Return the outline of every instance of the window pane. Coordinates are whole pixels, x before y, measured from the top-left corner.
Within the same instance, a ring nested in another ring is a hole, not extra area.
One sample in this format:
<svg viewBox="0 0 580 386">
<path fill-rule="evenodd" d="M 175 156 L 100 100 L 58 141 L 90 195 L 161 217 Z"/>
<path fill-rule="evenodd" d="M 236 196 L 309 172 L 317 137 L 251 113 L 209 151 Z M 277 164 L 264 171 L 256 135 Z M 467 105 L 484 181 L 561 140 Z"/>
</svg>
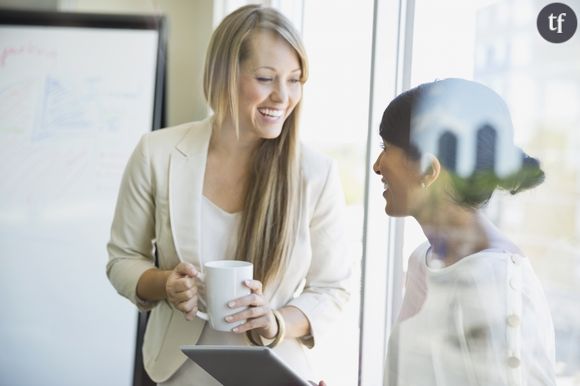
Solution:
<svg viewBox="0 0 580 386">
<path fill-rule="evenodd" d="M 354 266 L 356 270 L 351 300 L 342 320 L 336 322 L 336 326 L 312 352 L 314 368 L 328 384 L 349 386 L 357 384 L 358 374 L 360 260 L 362 251 L 363 200 L 365 172 L 365 154 L 368 122 L 369 74 L 371 54 L 372 1 L 305 0 L 303 14 L 303 35 L 310 62 L 310 76 L 305 86 L 303 111 L 301 121 L 301 137 L 305 143 L 315 147 L 335 159 L 338 163 L 343 188 L 346 196 L 350 247 L 351 252 L 355 259 Z M 344 27 L 348 19 L 348 28 Z"/>
<path fill-rule="evenodd" d="M 488 216 L 529 258 L 547 296 L 556 330 L 556 357 L 558 384 L 565 385 L 577 384 L 580 374 L 580 264 L 580 133 L 580 71 L 580 41 L 578 34 L 566 43 L 554 44 L 546 42 L 537 32 L 536 19 L 545 2 L 522 0 L 478 1 L 449 0 L 432 1 L 417 0 L 414 28 L 412 79 L 412 86 L 442 78 L 459 77 L 476 80 L 494 89 L 506 100 L 512 113 L 516 144 L 541 161 L 547 180 L 536 189 L 513 196 L 497 193 L 486 209 Z M 405 249 L 407 255 L 424 237 L 420 229 L 413 220 L 406 221 Z M 580 0 L 565 2 L 579 14 Z"/>
</svg>

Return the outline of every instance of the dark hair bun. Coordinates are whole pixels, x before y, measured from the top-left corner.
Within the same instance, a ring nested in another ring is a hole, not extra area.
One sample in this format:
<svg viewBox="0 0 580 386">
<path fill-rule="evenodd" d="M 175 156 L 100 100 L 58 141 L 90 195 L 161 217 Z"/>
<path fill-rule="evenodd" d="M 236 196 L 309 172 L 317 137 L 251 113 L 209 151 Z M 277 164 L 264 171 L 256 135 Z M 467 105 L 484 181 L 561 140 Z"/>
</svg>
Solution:
<svg viewBox="0 0 580 386">
<path fill-rule="evenodd" d="M 473 207 L 482 207 L 489 201 L 492 196 L 494 191 L 498 189 L 507 191 L 513 195 L 540 185 L 545 180 L 545 175 L 538 160 L 522 152 L 522 163 L 520 168 L 515 172 L 503 178 L 497 175 L 493 169 L 485 168 L 487 169 L 477 170 L 469 177 L 461 177 L 454 173 L 450 173 L 454 192 L 450 192 L 456 202 L 462 205 Z"/>
<path fill-rule="evenodd" d="M 512 195 L 535 187 L 541 184 L 545 179 L 545 175 L 542 169 L 541 169 L 539 160 L 522 152 L 522 167 L 518 171 L 508 178 L 499 181 L 498 186 L 501 189 L 509 191 Z"/>
</svg>

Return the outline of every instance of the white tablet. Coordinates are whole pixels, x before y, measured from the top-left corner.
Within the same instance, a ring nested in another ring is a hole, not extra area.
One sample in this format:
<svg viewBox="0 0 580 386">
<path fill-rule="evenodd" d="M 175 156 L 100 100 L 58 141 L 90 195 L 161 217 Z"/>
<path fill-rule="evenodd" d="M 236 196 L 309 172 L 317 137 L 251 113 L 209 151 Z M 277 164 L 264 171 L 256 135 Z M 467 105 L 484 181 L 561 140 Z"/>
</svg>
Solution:
<svg viewBox="0 0 580 386">
<path fill-rule="evenodd" d="M 311 386 L 311 384 L 299 376 L 270 349 L 266 347 L 240 346 L 187 345 L 181 347 L 182 352 L 216 379 L 225 386 Z"/>
</svg>

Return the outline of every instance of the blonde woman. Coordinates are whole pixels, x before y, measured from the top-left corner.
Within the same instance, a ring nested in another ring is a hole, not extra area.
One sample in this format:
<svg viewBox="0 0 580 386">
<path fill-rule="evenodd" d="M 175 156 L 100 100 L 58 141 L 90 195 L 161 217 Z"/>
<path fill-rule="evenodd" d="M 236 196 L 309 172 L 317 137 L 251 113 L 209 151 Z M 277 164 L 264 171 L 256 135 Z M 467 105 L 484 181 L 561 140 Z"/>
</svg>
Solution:
<svg viewBox="0 0 580 386">
<path fill-rule="evenodd" d="M 151 310 L 143 347 L 144 365 L 151 378 L 161 385 L 219 385 L 213 379 L 181 353 L 179 347 L 184 344 L 245 345 L 278 342 L 274 349 L 293 369 L 307 379 L 314 379 L 305 353 L 337 318 L 349 296 L 347 285 L 351 274 L 351 264 L 345 253 L 342 215 L 344 203 L 336 168 L 331 160 L 298 143 L 298 119 L 303 86 L 308 74 L 307 58 L 299 35 L 283 15 L 271 8 L 252 5 L 240 8 L 225 18 L 213 33 L 207 53 L 204 76 L 204 92 L 214 114 L 207 119 L 145 134 L 127 164 L 119 195 L 108 250 L 107 275 L 118 292 L 143 310 Z M 236 300 L 232 308 L 248 306 L 247 310 L 232 315 L 227 322 L 248 321 L 230 332 L 216 331 L 195 315 L 202 296 L 196 276 L 207 261 L 233 259 L 253 262 L 255 280 L 246 283 L 252 294 Z"/>
</svg>

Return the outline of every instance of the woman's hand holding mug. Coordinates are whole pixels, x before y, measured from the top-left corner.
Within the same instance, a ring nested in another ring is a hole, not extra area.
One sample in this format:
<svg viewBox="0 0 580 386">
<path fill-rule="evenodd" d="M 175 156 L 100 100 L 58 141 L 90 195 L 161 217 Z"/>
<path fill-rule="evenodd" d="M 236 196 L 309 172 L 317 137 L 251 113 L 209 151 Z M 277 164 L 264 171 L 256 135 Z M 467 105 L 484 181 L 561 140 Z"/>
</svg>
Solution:
<svg viewBox="0 0 580 386">
<path fill-rule="evenodd" d="M 198 309 L 198 287 L 196 281 L 196 279 L 198 272 L 192 264 L 184 262 L 180 262 L 171 272 L 167 279 L 165 287 L 167 299 L 176 309 L 184 313 L 187 320 L 193 320 Z"/>
<path fill-rule="evenodd" d="M 267 300 L 263 295 L 261 282 L 257 280 L 245 280 L 244 285 L 252 291 L 249 295 L 233 300 L 227 304 L 231 308 L 245 308 L 243 311 L 227 316 L 226 321 L 233 323 L 244 319 L 246 322 L 236 327 L 233 331 L 237 333 L 244 333 L 250 330 L 255 330 L 261 336 L 267 339 L 273 339 L 278 333 L 278 325 Z"/>
<path fill-rule="evenodd" d="M 278 324 L 269 304 L 263 294 L 263 287 L 261 282 L 257 280 L 252 280 L 252 264 L 246 262 L 226 260 L 206 263 L 204 273 L 198 272 L 192 264 L 183 262 L 179 263 L 169 275 L 166 284 L 166 292 L 168 301 L 178 310 L 184 313 L 187 320 L 192 320 L 196 316 L 208 321 L 212 327 L 217 330 L 241 333 L 252 330 L 266 339 L 274 339 L 278 333 Z M 208 312 L 204 313 L 198 310 L 198 302 L 201 289 L 199 285 L 206 286 Z M 230 297 L 241 294 L 245 295 L 234 299 Z"/>
</svg>

